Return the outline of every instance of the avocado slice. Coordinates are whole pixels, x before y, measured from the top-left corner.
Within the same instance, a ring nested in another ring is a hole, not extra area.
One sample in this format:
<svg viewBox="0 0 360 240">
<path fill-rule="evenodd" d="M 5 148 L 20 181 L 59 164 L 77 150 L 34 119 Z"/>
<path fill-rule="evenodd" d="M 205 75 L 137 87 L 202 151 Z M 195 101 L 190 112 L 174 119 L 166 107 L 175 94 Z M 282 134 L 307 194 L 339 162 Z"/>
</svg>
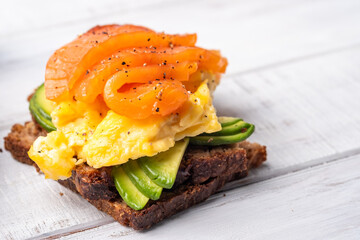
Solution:
<svg viewBox="0 0 360 240">
<path fill-rule="evenodd" d="M 157 155 L 150 157 L 144 157 L 137 160 L 140 166 L 146 174 L 148 176 L 158 185 L 162 187 L 167 189 L 171 189 L 175 181 L 179 166 L 186 149 L 189 142 L 188 138 L 175 142 L 175 146 L 164 152 L 158 153 Z"/>
<path fill-rule="evenodd" d="M 142 194 L 132 182 L 121 166 L 116 166 L 118 167 L 113 167 L 112 171 L 112 175 L 114 179 L 115 186 L 117 190 L 122 198 L 127 204 L 130 207 L 135 210 L 141 210 L 146 205 L 149 200 L 149 198 Z"/>
<path fill-rule="evenodd" d="M 42 84 L 42 85 L 38 87 L 31 99 L 30 102 L 29 108 L 32 115 L 35 119 L 37 123 L 41 126 L 48 132 L 50 132 L 56 130 L 55 126 L 53 125 L 52 120 L 50 114 L 53 109 L 53 105 L 52 105 L 51 101 L 47 100 L 45 96 L 45 91 L 44 84 Z"/>
<path fill-rule="evenodd" d="M 232 135 L 236 134 L 240 132 L 249 125 L 245 122 L 240 119 L 241 120 L 231 125 L 226 126 L 221 129 L 220 131 L 208 134 L 203 134 L 201 135 L 208 136 L 225 136 Z"/>
<path fill-rule="evenodd" d="M 51 121 L 51 117 L 50 115 L 54 108 L 54 106 L 50 100 L 46 99 L 45 93 L 45 89 L 44 84 L 43 84 L 39 86 L 34 95 L 35 99 L 35 104 L 39 110 L 40 114 L 46 118 L 47 119 Z"/>
<path fill-rule="evenodd" d="M 226 127 L 234 124 L 240 121 L 242 121 L 242 119 L 233 117 L 220 116 L 222 117 L 218 117 L 218 121 L 219 121 L 222 127 Z"/>
<path fill-rule="evenodd" d="M 242 124 L 243 127 L 239 132 L 232 135 L 217 136 L 201 135 L 191 138 L 190 139 L 190 144 L 197 145 L 204 145 L 213 146 L 220 145 L 231 144 L 243 141 L 249 137 L 254 131 L 255 130 L 255 126 L 254 125 L 249 123 L 244 122 L 242 122 L 246 124 Z"/>
<path fill-rule="evenodd" d="M 154 183 L 144 172 L 137 162 L 137 160 L 131 160 L 124 164 L 123 166 L 124 170 L 132 182 L 137 188 L 140 192 L 141 192 L 147 197 L 153 200 L 155 200 L 159 199 L 163 188 Z"/>
</svg>

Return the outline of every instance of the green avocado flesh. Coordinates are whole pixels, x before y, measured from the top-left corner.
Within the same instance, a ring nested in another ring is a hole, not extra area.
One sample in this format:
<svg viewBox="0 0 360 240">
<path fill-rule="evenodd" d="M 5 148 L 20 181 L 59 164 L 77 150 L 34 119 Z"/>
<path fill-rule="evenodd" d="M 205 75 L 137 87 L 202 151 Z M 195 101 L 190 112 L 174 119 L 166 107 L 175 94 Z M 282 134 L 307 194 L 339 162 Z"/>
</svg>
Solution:
<svg viewBox="0 0 360 240">
<path fill-rule="evenodd" d="M 223 128 L 234 124 L 240 121 L 242 121 L 242 119 L 238 118 L 231 117 L 221 116 L 222 117 L 218 117 L 218 120 Z"/>
<path fill-rule="evenodd" d="M 130 160 L 130 161 L 123 165 L 124 170 L 132 182 L 137 188 L 140 191 L 147 197 L 153 200 L 155 200 L 159 199 L 163 188 L 154 183 L 144 172 L 141 168 L 136 160 Z"/>
<path fill-rule="evenodd" d="M 45 94 L 44 84 L 43 84 L 39 87 L 38 87 L 31 99 L 29 108 L 32 115 L 35 118 L 36 122 L 48 132 L 50 132 L 56 130 L 56 129 L 52 122 L 50 114 L 52 110 L 52 105 L 50 101 L 46 99 Z"/>
<path fill-rule="evenodd" d="M 162 187 L 167 189 L 171 189 L 175 181 L 179 166 L 186 149 L 189 142 L 188 138 L 182 140 L 175 143 L 175 146 L 164 152 L 159 153 L 152 157 L 144 157 L 137 160 L 140 166 L 146 174 L 148 176 L 158 185 Z"/>
<path fill-rule="evenodd" d="M 249 137 L 255 130 L 255 125 L 245 122 L 241 119 L 237 119 L 233 118 L 231 119 L 226 116 L 226 119 L 222 118 L 223 119 L 219 118 L 220 123 L 222 124 L 222 130 L 214 133 L 208 134 L 202 134 L 196 137 L 190 138 L 190 144 L 197 145 L 202 145 L 215 146 L 220 145 L 231 144 L 243 141 Z M 229 124 L 230 121 L 233 124 Z"/>
<path fill-rule="evenodd" d="M 140 210 L 145 206 L 149 199 L 156 200 L 160 198 L 163 188 L 164 187 L 170 189 L 173 185 L 175 181 L 179 166 L 189 141 L 188 138 L 175 143 L 175 146 L 166 151 L 151 157 L 145 157 L 135 160 L 131 160 L 123 165 L 114 167 L 112 171 L 112 176 L 113 176 L 116 188 L 123 199 L 128 205 L 130 207 L 136 210 Z"/>
<path fill-rule="evenodd" d="M 133 209 L 137 210 L 141 210 L 146 205 L 149 200 L 149 198 L 147 197 L 140 191 L 138 189 L 133 183 L 129 177 L 125 172 L 122 167 L 123 166 L 116 166 L 118 167 L 113 167 L 112 172 L 112 173 L 114 180 L 115 186 L 117 190 L 122 198 L 127 204 L 127 205 Z"/>
<path fill-rule="evenodd" d="M 242 131 L 242 129 L 243 129 L 249 126 L 249 123 L 247 123 L 241 120 L 231 125 L 230 125 L 223 127 L 222 128 L 220 131 L 209 134 L 202 134 L 205 136 L 224 136 L 233 135 L 238 133 Z"/>
<path fill-rule="evenodd" d="M 225 117 L 218 117 L 223 130 L 209 134 L 202 134 L 198 136 L 184 139 L 175 143 L 175 146 L 166 151 L 151 157 L 143 157 L 136 160 L 132 160 L 121 166 L 114 167 L 113 174 L 115 185 L 119 193 L 128 206 L 136 210 L 140 210 L 145 206 L 149 199 L 156 200 L 160 198 L 163 188 L 171 189 L 175 182 L 177 173 L 182 159 L 188 144 L 213 146 L 231 144 L 245 140 L 254 132 L 255 126 L 246 122 L 239 118 Z"/>
</svg>

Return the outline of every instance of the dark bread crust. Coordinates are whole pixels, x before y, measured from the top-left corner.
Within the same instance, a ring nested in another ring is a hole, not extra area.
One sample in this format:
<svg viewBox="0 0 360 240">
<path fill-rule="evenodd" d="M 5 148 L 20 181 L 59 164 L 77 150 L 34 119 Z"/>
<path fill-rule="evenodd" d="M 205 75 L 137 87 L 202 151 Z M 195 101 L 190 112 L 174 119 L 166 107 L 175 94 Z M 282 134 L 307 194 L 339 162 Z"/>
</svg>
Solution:
<svg viewBox="0 0 360 240">
<path fill-rule="evenodd" d="M 143 210 L 137 211 L 130 208 L 121 200 L 115 188 L 111 175 L 111 167 L 95 169 L 84 164 L 77 166 L 73 173 L 71 178 L 64 180 L 58 180 L 62 185 L 80 194 L 92 204 L 100 210 L 106 212 L 123 225 L 130 226 L 138 230 L 147 229 L 164 219 L 207 199 L 227 182 L 245 177 L 250 167 L 256 167 L 266 160 L 266 147 L 260 145 L 256 143 L 244 142 L 228 146 L 214 147 L 189 146 L 185 155 L 181 163 L 175 185 L 171 191 L 164 191 L 160 199 L 156 201 L 150 201 Z M 46 132 L 34 122 L 27 122 L 24 126 L 19 124 L 15 124 L 8 136 L 4 138 L 5 142 L 5 149 L 11 152 L 14 158 L 21 162 L 31 165 L 38 166 L 28 157 L 27 152 L 35 139 L 39 136 L 45 136 Z"/>
<path fill-rule="evenodd" d="M 46 131 L 32 121 L 30 122 L 26 122 L 25 125 L 17 124 L 13 125 L 9 134 L 4 139 L 4 145 L 6 150 L 10 151 L 14 159 L 26 164 L 35 166 L 39 170 L 38 166 L 29 158 L 27 153 L 35 139 L 40 136 L 46 136 Z"/>
<path fill-rule="evenodd" d="M 180 166 L 175 183 L 173 187 L 174 188 L 185 183 L 199 184 L 204 182 L 213 177 L 241 172 L 247 173 L 247 166 L 248 162 L 246 158 L 246 151 L 243 149 L 235 146 L 232 148 L 221 148 L 219 147 L 211 149 L 205 148 L 198 148 L 195 150 L 193 146 L 189 146 L 185 154 Z M 76 167 L 72 174 L 72 180 L 75 184 L 77 190 L 82 196 L 88 200 L 113 200 L 119 196 L 111 176 L 111 167 L 104 167 L 99 169 L 95 169 L 85 164 L 83 164 Z"/>
<path fill-rule="evenodd" d="M 155 224 L 165 219 L 198 203 L 203 202 L 228 182 L 240 178 L 246 177 L 247 173 L 248 172 L 237 173 L 214 178 L 212 178 L 208 181 L 202 184 L 190 184 L 190 183 L 182 185 L 170 191 L 165 191 L 159 200 L 151 202 L 144 209 L 137 211 L 130 208 L 120 199 L 112 200 L 106 200 L 102 199 L 98 200 L 87 200 L 93 205 L 100 210 L 105 212 L 113 217 L 117 221 L 123 225 L 132 227 L 137 230 L 143 230 L 148 229 Z M 70 189 L 75 192 L 77 192 L 75 184 L 69 180 L 62 181 L 59 181 L 62 185 Z"/>
</svg>

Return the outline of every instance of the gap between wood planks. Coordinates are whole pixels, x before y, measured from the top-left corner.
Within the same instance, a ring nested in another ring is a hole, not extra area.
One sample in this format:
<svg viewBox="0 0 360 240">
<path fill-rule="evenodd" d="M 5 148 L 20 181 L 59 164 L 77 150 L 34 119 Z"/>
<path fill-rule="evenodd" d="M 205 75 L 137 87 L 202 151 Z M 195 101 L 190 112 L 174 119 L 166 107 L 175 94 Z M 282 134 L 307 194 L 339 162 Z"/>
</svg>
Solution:
<svg viewBox="0 0 360 240">
<path fill-rule="evenodd" d="M 31 32 L 32 34 L 35 30 L 36 31 L 40 32 L 45 31 L 50 28 L 63 27 L 65 27 L 69 25 L 78 24 L 82 24 L 90 19 L 92 20 L 96 19 L 100 19 L 104 17 L 108 17 L 108 16 L 121 14 L 136 9 L 136 11 L 149 10 L 149 9 L 158 8 L 159 6 L 163 6 L 164 2 L 164 1 L 159 0 L 161 1 L 154 3 L 156 4 L 145 4 L 138 6 L 132 6 L 125 8 L 119 8 L 121 9 L 115 8 L 116 9 L 111 8 L 111 11 L 104 13 L 100 13 L 94 16 L 85 17 L 78 19 L 74 19 L 51 24 L 40 27 L 34 29 L 24 30 L 20 34 L 17 32 L 11 32 L 7 34 L 6 35 L 7 37 L 20 36 L 18 35 L 25 35 Z M 181 2 L 182 4 L 188 2 L 193 2 L 193 0 L 182 0 Z M 174 1 L 176 2 L 172 2 L 172 7 L 174 4 L 175 6 L 178 1 Z M 1 34 L 0 35 L 1 36 L 5 36 L 5 35 Z"/>
<path fill-rule="evenodd" d="M 109 17 L 118 15 L 123 13 L 127 13 L 132 10 L 136 9 L 136 11 L 144 11 L 142 10 L 150 11 L 153 9 L 158 9 L 159 7 L 166 8 L 173 8 L 180 5 L 188 4 L 192 4 L 195 2 L 202 2 L 206 4 L 213 4 L 215 1 L 193 0 L 171 1 L 171 2 L 164 0 L 160 0 L 154 3 L 148 5 L 146 1 L 142 5 L 136 6 L 131 6 L 123 8 L 111 8 L 111 10 L 105 13 L 99 13 L 94 16 L 86 16 L 79 19 L 74 19 L 66 21 L 59 22 L 47 25 L 40 27 L 30 29 L 22 30 L 20 34 L 17 32 L 11 32 L 4 35 L 0 33 L 0 36 L 5 36 L 9 37 L 25 35 L 29 33 L 34 33 L 34 31 L 43 32 L 41 31 L 47 30 L 51 28 L 61 27 L 65 27 L 70 25 L 79 24 L 79 25 L 83 24 L 87 21 L 97 19 L 102 19 L 105 17 Z M 296 4 L 300 5 L 305 3 L 303 2 L 313 2 L 313 0 L 302 1 Z M 230 0 L 225 0 L 226 4 L 230 5 L 233 2 Z M 293 6 L 290 2 L 285 6 Z M 319 1 L 325 1 L 323 0 L 316 0 Z M 277 6 L 272 6 L 275 8 Z"/>
<path fill-rule="evenodd" d="M 336 154 L 331 155 L 326 157 L 315 159 L 306 163 L 297 165 L 290 167 L 273 171 L 269 174 L 264 174 L 263 176 L 256 178 L 251 178 L 251 174 L 244 180 L 240 180 L 231 182 L 227 184 L 214 195 L 209 198 L 202 203 L 198 204 L 198 206 L 207 204 L 211 201 L 223 197 L 223 192 L 231 190 L 240 187 L 248 185 L 254 184 L 276 178 L 281 177 L 295 173 L 305 171 L 315 167 L 321 168 L 330 163 L 337 162 L 348 159 L 348 157 L 360 155 L 360 148 L 356 148 L 342 153 Z M 93 229 L 110 224 L 117 222 L 109 216 L 107 218 L 73 226 L 67 228 L 61 229 L 55 231 L 42 234 L 29 239 L 33 240 L 38 239 L 55 239 L 71 235 L 77 233 Z M 123 236 L 132 234 L 138 232 L 130 227 L 129 229 L 123 232 Z"/>
<path fill-rule="evenodd" d="M 296 57 L 280 61 L 265 65 L 250 69 L 233 73 L 229 74 L 226 75 L 225 78 L 231 78 L 246 75 L 252 73 L 270 69 L 275 68 L 294 63 L 296 63 L 311 59 L 318 58 L 324 56 L 331 55 L 337 53 L 344 52 L 355 49 L 360 48 L 360 43 L 356 43 L 351 45 L 340 47 L 329 49 L 325 50 L 327 51 L 322 51 L 314 53 Z"/>
</svg>

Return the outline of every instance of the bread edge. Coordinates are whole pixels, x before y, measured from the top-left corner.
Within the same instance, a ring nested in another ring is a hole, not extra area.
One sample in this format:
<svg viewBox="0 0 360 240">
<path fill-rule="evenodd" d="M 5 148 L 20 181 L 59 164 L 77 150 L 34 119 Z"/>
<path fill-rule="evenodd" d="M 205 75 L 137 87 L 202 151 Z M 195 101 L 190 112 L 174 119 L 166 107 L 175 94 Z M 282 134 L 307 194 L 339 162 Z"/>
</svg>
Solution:
<svg viewBox="0 0 360 240">
<path fill-rule="evenodd" d="M 228 182 L 245 177 L 249 168 L 260 166 L 266 159 L 266 147 L 256 143 L 251 143 L 244 141 L 236 145 L 246 150 L 246 156 L 248 160 L 248 169 L 242 172 L 213 178 L 209 179 L 205 184 L 188 185 L 180 192 L 172 197 L 168 202 L 164 201 L 151 205 L 151 210 L 146 208 L 142 210 L 138 211 L 131 209 L 123 201 L 97 200 L 93 200 L 85 199 L 101 211 L 105 212 L 111 216 L 122 225 L 131 227 L 137 230 L 143 230 L 148 229 L 155 224 L 173 215 L 199 203 L 204 201 L 217 191 Z M 11 153 L 14 159 L 26 164 L 35 166 L 38 172 L 39 170 L 38 166 L 29 158 L 27 153 L 33 141 L 39 136 L 46 135 L 46 132 L 34 122 L 26 122 L 25 125 L 15 124 L 12 128 L 8 136 L 4 138 L 5 149 Z M 66 180 L 59 180 L 58 182 L 74 192 L 78 193 L 74 183 L 70 178 Z M 20 136 L 25 133 L 27 136 Z"/>
</svg>

